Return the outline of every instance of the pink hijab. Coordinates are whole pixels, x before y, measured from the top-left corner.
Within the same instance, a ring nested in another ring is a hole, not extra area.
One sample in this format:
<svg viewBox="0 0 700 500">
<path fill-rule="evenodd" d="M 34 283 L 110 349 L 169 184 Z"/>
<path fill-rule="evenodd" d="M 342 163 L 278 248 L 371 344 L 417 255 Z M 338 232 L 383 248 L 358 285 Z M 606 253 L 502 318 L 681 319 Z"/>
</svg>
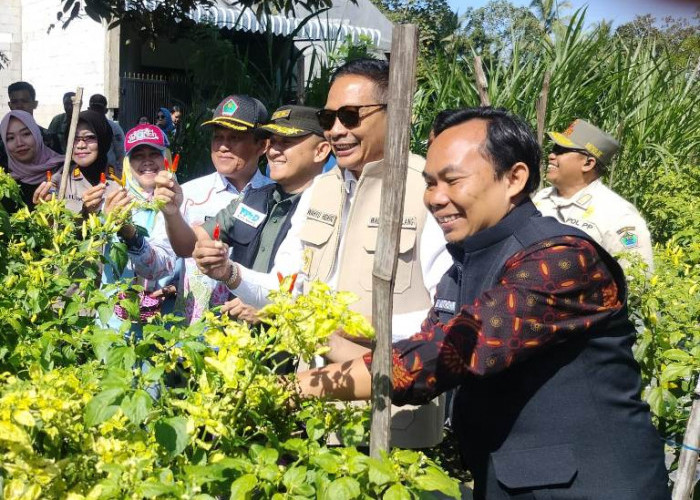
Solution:
<svg viewBox="0 0 700 500">
<path fill-rule="evenodd" d="M 31 132 L 36 144 L 36 152 L 34 158 L 31 163 L 24 163 L 14 159 L 8 150 L 9 173 L 16 180 L 28 184 L 34 185 L 39 184 L 46 179 L 46 171 L 51 170 L 53 174 L 61 167 L 64 161 L 64 156 L 50 149 L 44 144 L 40 129 L 32 115 L 24 111 L 18 110 L 7 112 L 0 122 L 0 133 L 3 143 L 7 144 L 6 138 L 10 120 L 11 118 L 15 118 L 21 121 Z"/>
</svg>

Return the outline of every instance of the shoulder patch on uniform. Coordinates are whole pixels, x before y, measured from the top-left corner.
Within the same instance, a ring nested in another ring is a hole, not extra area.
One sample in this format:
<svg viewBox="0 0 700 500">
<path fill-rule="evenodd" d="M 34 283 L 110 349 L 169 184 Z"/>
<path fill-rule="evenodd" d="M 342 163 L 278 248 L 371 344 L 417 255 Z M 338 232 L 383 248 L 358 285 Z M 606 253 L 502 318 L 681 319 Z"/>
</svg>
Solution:
<svg viewBox="0 0 700 500">
<path fill-rule="evenodd" d="M 576 203 L 581 204 L 579 205 L 586 206 L 592 199 L 592 195 L 588 194 L 585 194 L 578 199 L 577 198 Z"/>
<path fill-rule="evenodd" d="M 329 225 L 334 226 L 337 219 L 337 215 L 327 212 L 312 208 L 307 210 L 307 219 L 315 220 Z"/>
<path fill-rule="evenodd" d="M 625 226 L 616 231 L 618 235 L 619 234 L 621 235 L 624 233 L 628 232 L 633 231 L 636 229 L 635 226 Z"/>
<path fill-rule="evenodd" d="M 81 177 L 81 172 L 79 168 L 77 166 L 73 171 L 73 177 L 76 178 L 76 179 Z"/>
<path fill-rule="evenodd" d="M 630 231 L 626 231 L 619 240 L 626 249 L 636 248 L 638 245 L 638 236 Z"/>
</svg>

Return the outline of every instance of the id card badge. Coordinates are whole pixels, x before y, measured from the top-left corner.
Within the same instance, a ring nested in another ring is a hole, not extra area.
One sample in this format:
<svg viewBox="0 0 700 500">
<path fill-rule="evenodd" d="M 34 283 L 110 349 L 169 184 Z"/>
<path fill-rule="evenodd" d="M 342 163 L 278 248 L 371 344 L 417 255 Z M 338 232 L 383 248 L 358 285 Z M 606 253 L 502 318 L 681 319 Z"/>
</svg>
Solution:
<svg viewBox="0 0 700 500">
<path fill-rule="evenodd" d="M 233 216 L 235 219 L 239 220 L 244 223 L 255 228 L 258 228 L 266 218 L 266 214 L 258 211 L 242 203 L 240 203 L 236 209 Z"/>
</svg>

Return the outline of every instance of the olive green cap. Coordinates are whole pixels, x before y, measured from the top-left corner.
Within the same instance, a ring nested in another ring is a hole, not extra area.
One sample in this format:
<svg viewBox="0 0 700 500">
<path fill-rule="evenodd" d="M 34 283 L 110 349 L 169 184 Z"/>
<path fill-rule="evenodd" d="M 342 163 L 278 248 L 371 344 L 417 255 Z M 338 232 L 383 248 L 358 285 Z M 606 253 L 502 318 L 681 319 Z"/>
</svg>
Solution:
<svg viewBox="0 0 700 500">
<path fill-rule="evenodd" d="M 607 165 L 619 149 L 620 145 L 613 137 L 587 122 L 577 118 L 564 132 L 546 132 L 552 141 L 558 145 L 565 148 L 586 150 L 602 164 Z"/>
</svg>

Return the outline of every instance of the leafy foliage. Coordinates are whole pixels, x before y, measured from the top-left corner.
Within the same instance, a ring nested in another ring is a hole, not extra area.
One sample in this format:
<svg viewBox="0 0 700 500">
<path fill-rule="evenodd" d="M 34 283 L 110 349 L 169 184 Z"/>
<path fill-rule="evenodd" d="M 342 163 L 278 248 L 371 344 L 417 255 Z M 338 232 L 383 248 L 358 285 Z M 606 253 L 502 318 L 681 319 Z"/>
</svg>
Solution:
<svg viewBox="0 0 700 500">
<path fill-rule="evenodd" d="M 345 293 L 332 293 L 327 285 L 315 284 L 309 294 L 296 300 L 283 290 L 272 294 L 273 303 L 262 310 L 263 326 L 254 328 L 210 312 L 203 321 L 184 328 L 177 317 L 158 317 L 143 327 L 143 337 L 134 338 L 126 321 L 119 332 L 102 327 L 112 314 L 117 290 L 136 297 L 125 285 L 100 289 L 97 277 L 105 260 L 101 250 L 121 221 L 110 217 L 81 220 L 55 201 L 40 205 L 33 213 L 24 209 L 9 217 L 10 231 L 0 233 L 0 245 L 7 248 L 0 277 L 0 402 L 0 474 L 5 499 L 98 498 L 354 498 L 364 497 L 423 498 L 434 490 L 457 498 L 457 484 L 421 453 L 396 451 L 379 459 L 370 458 L 352 447 L 366 439 L 367 414 L 355 407 L 337 407 L 319 400 L 299 401 L 292 380 L 281 379 L 276 373 L 278 354 L 292 351 L 307 359 L 321 352 L 328 336 L 339 327 L 358 335 L 371 335 L 371 328 L 364 317 L 347 309 L 352 297 Z M 331 432 L 338 434 L 348 447 L 328 448 L 324 443 Z M 138 313 L 134 299 L 119 304 Z M 0 184 L 13 182 L 0 173 Z"/>
<path fill-rule="evenodd" d="M 700 374 L 700 244 L 696 239 L 686 246 L 681 246 L 674 237 L 666 243 L 655 248 L 655 272 L 650 278 L 644 274 L 644 266 L 639 259 L 627 272 L 630 289 L 630 309 L 632 318 L 636 321 L 639 333 L 634 355 L 641 365 L 644 388 L 643 397 L 649 403 L 661 435 L 682 443 L 692 403 L 692 395 Z"/>
</svg>

